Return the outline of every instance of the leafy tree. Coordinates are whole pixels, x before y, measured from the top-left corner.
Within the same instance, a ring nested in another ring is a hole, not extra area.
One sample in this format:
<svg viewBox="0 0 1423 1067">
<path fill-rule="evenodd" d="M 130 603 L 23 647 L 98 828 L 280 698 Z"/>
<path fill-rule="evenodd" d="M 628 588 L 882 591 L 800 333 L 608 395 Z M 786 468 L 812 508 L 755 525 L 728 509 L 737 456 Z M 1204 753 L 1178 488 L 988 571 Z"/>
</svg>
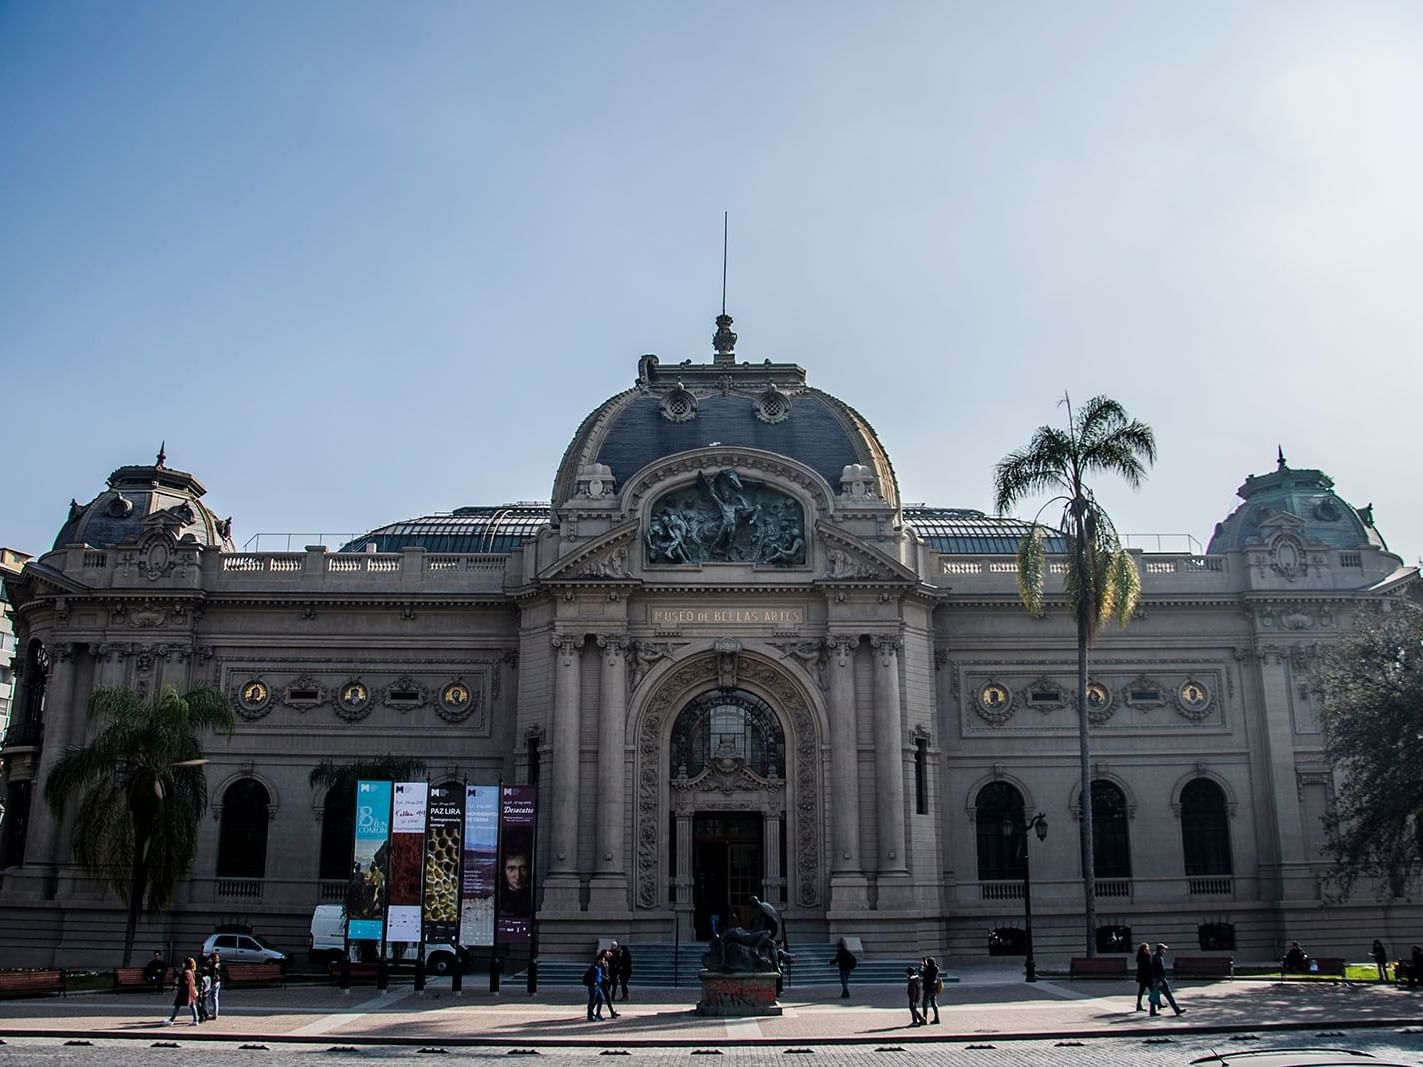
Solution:
<svg viewBox="0 0 1423 1067">
<path fill-rule="evenodd" d="M 88 703 L 89 718 L 99 726 L 89 745 L 69 747 L 52 768 L 44 785 L 45 800 L 60 819 L 71 802 L 78 805 L 73 826 L 73 853 L 80 866 L 112 889 L 128 907 L 122 965 L 130 965 L 137 923 L 146 895 L 149 909 L 159 909 L 171 902 L 173 891 L 196 857 L 198 826 L 207 806 L 208 794 L 200 735 L 210 730 L 231 737 L 235 718 L 226 697 L 214 689 L 201 687 L 182 695 L 170 686 L 148 699 L 132 688 L 96 688 Z"/>
<path fill-rule="evenodd" d="M 1094 474 L 1115 474 L 1137 489 L 1157 456 L 1153 432 L 1147 424 L 1129 418 L 1120 403 L 1099 395 L 1074 413 L 1068 396 L 1061 401 L 1067 412 L 1067 427 L 1040 426 L 1026 447 L 1009 453 L 995 468 L 995 508 L 1000 515 L 1023 500 L 1051 493 L 1018 546 L 1017 586 L 1024 605 L 1033 615 L 1045 612 L 1046 537 L 1061 537 L 1065 545 L 1065 603 L 1076 624 L 1081 815 L 1080 824 L 1083 883 L 1088 956 L 1095 955 L 1096 920 L 1088 693 L 1088 650 L 1101 626 L 1111 618 L 1126 626 L 1140 597 L 1140 577 L 1133 559 L 1120 543 L 1115 527 L 1086 482 Z M 1045 509 L 1061 504 L 1061 527 L 1050 531 L 1038 521 Z"/>
<path fill-rule="evenodd" d="M 1328 757 L 1343 779 L 1328 826 L 1335 878 L 1346 894 L 1359 876 L 1379 877 L 1381 887 L 1401 896 L 1404 885 L 1423 869 L 1423 741 L 1423 609 L 1399 603 L 1391 611 L 1338 643 L 1324 659 L 1319 673 L 1323 693 L 1322 720 Z"/>
</svg>

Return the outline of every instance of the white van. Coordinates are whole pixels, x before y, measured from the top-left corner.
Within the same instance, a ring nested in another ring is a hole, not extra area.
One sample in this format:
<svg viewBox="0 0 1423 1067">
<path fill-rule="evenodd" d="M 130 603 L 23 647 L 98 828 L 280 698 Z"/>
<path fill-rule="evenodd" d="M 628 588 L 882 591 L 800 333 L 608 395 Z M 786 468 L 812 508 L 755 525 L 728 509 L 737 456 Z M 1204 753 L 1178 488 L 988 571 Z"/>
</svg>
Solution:
<svg viewBox="0 0 1423 1067">
<path fill-rule="evenodd" d="M 308 951 L 311 961 L 332 971 L 338 968 L 345 952 L 346 915 L 344 905 L 317 905 L 313 912 L 308 940 Z M 460 957 L 458 947 L 448 944 L 426 944 L 426 970 L 433 975 L 447 975 L 453 971 Z M 387 943 L 386 955 L 395 965 L 414 964 L 414 954 L 410 950 L 413 946 Z"/>
</svg>

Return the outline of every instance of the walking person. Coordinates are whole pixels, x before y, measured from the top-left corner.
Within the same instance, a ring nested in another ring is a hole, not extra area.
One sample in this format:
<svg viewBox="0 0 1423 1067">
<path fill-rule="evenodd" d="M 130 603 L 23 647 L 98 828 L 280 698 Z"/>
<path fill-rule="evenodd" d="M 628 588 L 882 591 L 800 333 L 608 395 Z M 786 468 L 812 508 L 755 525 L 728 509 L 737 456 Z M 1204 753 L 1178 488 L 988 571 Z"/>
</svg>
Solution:
<svg viewBox="0 0 1423 1067">
<path fill-rule="evenodd" d="M 602 1009 L 605 1002 L 603 987 L 604 982 L 603 957 L 600 952 L 585 971 L 583 982 L 588 991 L 587 1016 L 588 1021 L 603 1018 Z"/>
<path fill-rule="evenodd" d="M 921 966 L 922 998 L 921 1016 L 925 1024 L 940 1024 L 937 998 L 942 988 L 940 968 L 933 956 L 923 958 Z M 929 1020 L 929 1013 L 931 1006 L 933 1010 L 933 1019 Z"/>
<path fill-rule="evenodd" d="M 1384 982 L 1388 980 L 1387 971 L 1387 952 L 1381 940 L 1375 939 L 1372 944 L 1370 954 L 1378 969 L 1379 981 Z"/>
<path fill-rule="evenodd" d="M 196 1009 L 199 1023 L 207 1022 L 210 1017 L 208 1006 L 211 993 L 212 979 L 204 963 L 203 967 L 196 972 L 197 990 Z"/>
<path fill-rule="evenodd" d="M 1146 943 L 1140 943 L 1136 953 L 1136 975 L 1137 987 L 1135 1011 L 1143 1010 L 1142 997 L 1147 994 L 1154 1010 L 1155 1006 L 1159 1004 L 1159 998 L 1151 996 L 1154 981 L 1153 976 L 1150 946 Z"/>
<path fill-rule="evenodd" d="M 225 967 L 218 952 L 214 951 L 210 955 L 206 962 L 207 971 L 211 978 L 211 984 L 209 996 L 208 1009 L 209 1016 L 213 1019 L 218 1019 L 220 1012 L 220 996 L 225 974 Z"/>
<path fill-rule="evenodd" d="M 925 1024 L 920 1009 L 920 1003 L 922 995 L 922 980 L 919 972 L 911 965 L 906 971 L 906 991 L 911 1017 L 910 1026 L 920 1026 Z"/>
<path fill-rule="evenodd" d="M 836 952 L 830 964 L 837 967 L 842 990 L 841 998 L 850 998 L 849 985 L 849 978 L 857 963 L 856 957 L 849 949 L 844 938 L 840 938 Z"/>
<path fill-rule="evenodd" d="M 1179 1007 L 1174 999 L 1166 974 L 1164 953 L 1169 946 L 1157 943 L 1151 960 L 1153 984 L 1153 989 L 1159 998 L 1170 1004 L 1176 1016 L 1182 1015 L 1185 1010 Z M 1154 1003 L 1149 1013 L 1153 1016 L 1159 1014 L 1157 1007 Z"/>
<path fill-rule="evenodd" d="M 613 962 L 613 990 L 615 994 L 620 986 L 623 1001 L 628 1000 L 628 983 L 632 974 L 632 967 L 631 954 L 629 948 L 614 941 L 611 946 L 614 953 Z"/>
<path fill-rule="evenodd" d="M 192 1014 L 191 1025 L 196 1027 L 199 1023 L 197 1005 L 196 963 L 192 957 L 186 959 L 177 979 L 172 1012 L 164 1025 L 173 1025 L 180 1008 L 187 1007 Z"/>
<path fill-rule="evenodd" d="M 614 953 L 610 950 L 604 950 L 601 957 L 602 967 L 602 990 L 610 1018 L 615 1019 L 620 1015 L 613 1007 L 615 977 L 614 979 L 613 968 L 617 965 Z"/>
</svg>

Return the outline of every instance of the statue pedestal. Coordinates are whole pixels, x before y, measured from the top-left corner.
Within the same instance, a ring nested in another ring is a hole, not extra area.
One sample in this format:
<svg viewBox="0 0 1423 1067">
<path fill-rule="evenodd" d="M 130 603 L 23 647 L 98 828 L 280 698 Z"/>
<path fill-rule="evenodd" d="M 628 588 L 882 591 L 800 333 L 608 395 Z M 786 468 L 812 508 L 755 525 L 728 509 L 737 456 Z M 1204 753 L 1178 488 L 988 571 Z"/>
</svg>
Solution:
<svg viewBox="0 0 1423 1067">
<path fill-rule="evenodd" d="M 735 973 L 722 973 L 703 969 L 699 975 L 702 987 L 702 997 L 696 1009 L 698 1015 L 725 1017 L 780 1016 L 784 1012 L 777 1002 L 777 983 L 780 976 L 777 972 Z"/>
</svg>

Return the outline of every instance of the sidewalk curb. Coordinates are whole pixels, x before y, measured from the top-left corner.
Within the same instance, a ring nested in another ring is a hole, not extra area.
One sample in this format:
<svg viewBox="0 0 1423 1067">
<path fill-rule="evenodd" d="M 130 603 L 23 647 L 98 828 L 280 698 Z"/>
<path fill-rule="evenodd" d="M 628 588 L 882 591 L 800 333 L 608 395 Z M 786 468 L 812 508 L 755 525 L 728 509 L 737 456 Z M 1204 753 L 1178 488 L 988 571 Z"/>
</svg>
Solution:
<svg viewBox="0 0 1423 1067">
<path fill-rule="evenodd" d="M 1216 1025 L 1135 1026 L 1121 1030 L 1033 1031 L 963 1034 L 892 1033 L 876 1036 L 853 1035 L 819 1038 L 738 1038 L 649 1040 L 644 1038 L 614 1039 L 615 1031 L 610 1031 L 607 1038 L 588 1039 L 447 1037 L 442 1035 L 376 1037 L 347 1034 L 309 1035 L 276 1035 L 261 1033 L 192 1033 L 160 1027 L 142 1031 L 107 1032 L 90 1029 L 31 1029 L 0 1027 L 0 1038 L 75 1038 L 151 1041 L 162 1034 L 173 1040 L 212 1043 L 265 1042 L 288 1045 L 342 1045 L 372 1047 L 446 1046 L 459 1048 L 628 1049 L 821 1047 L 906 1044 L 923 1045 L 1156 1037 L 1189 1034 L 1285 1033 L 1326 1028 L 1345 1030 L 1384 1029 L 1419 1026 L 1418 1017 L 1384 1019 Z"/>
</svg>

